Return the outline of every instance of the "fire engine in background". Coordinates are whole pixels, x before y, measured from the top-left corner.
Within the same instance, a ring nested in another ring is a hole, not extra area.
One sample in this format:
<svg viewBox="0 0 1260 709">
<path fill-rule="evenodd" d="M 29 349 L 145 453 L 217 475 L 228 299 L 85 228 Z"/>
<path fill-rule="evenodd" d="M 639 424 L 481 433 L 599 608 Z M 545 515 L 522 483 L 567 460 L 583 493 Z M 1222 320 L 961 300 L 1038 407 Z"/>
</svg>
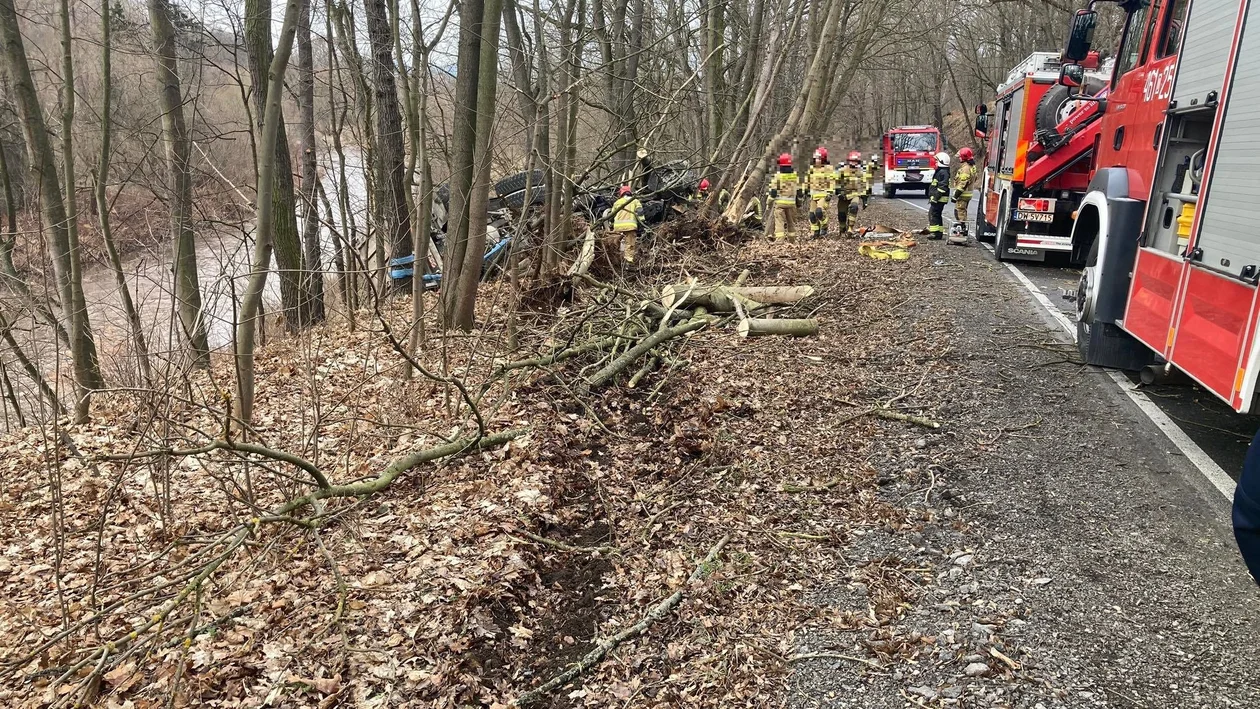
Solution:
<svg viewBox="0 0 1260 709">
<path fill-rule="evenodd" d="M 976 233 L 981 240 L 995 242 L 995 254 L 999 260 L 1018 259 L 1044 261 L 1048 252 L 1071 252 L 1072 218 L 1087 188 L 1091 174 L 1091 161 L 1100 124 L 1099 98 L 1107 96 L 1107 68 L 1086 72 L 1084 93 L 1096 100 L 1078 100 L 1071 96 L 1072 89 L 1059 83 L 1061 61 L 1059 52 L 1037 52 L 1012 69 L 1003 85 L 998 89 L 990 125 L 985 127 L 988 147 L 980 192 Z M 1098 69 L 1098 54 L 1091 53 L 1085 65 Z"/>
<path fill-rule="evenodd" d="M 926 193 L 936 166 L 935 154 L 944 149 L 940 131 L 936 126 L 920 125 L 893 128 L 883 135 L 884 182 L 884 197 L 893 197 L 899 189 L 918 189 Z"/>
<path fill-rule="evenodd" d="M 1090 364 L 1134 369 L 1153 364 L 1178 368 L 1242 413 L 1253 409 L 1260 365 L 1260 338 L 1256 338 L 1260 271 L 1260 192 L 1255 174 L 1260 163 L 1260 24 L 1260 4 L 1246 0 L 1126 0 L 1119 5 L 1127 15 L 1108 95 L 1101 106 L 1094 172 L 1071 234 L 1073 253 L 1083 254 L 1086 262 L 1078 288 L 1078 347 Z M 1091 7 L 1076 11 L 1064 53 L 1065 60 L 1080 61 L 1086 58 L 1098 16 Z M 1064 64 L 1059 83 L 1076 87 L 1085 81 L 1080 65 Z"/>
</svg>

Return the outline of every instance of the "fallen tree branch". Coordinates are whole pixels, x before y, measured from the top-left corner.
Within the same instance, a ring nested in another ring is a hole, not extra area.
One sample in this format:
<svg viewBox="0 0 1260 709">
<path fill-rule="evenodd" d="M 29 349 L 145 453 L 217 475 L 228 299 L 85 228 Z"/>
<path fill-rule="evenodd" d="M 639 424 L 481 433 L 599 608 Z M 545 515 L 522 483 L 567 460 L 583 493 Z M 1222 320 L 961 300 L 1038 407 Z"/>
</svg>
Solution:
<svg viewBox="0 0 1260 709">
<path fill-rule="evenodd" d="M 931 429 L 939 429 L 941 425 L 937 422 L 927 418 L 909 414 L 905 414 L 884 408 L 877 408 L 872 411 L 877 417 L 910 423 Z"/>
<path fill-rule="evenodd" d="M 527 706 L 540 700 L 555 690 L 563 687 L 584 672 L 597 664 L 612 651 L 629 639 L 636 637 L 641 634 L 653 624 L 663 618 L 681 603 L 686 591 L 686 586 L 651 608 L 640 621 L 613 636 L 597 642 L 594 649 L 559 675 L 533 690 L 528 691 L 513 702 L 513 706 Z M 728 533 L 715 545 L 688 578 L 687 586 L 691 586 L 709 575 L 717 558 L 730 539 Z"/>
<path fill-rule="evenodd" d="M 645 338 L 641 342 L 618 357 L 587 380 L 588 386 L 593 389 L 605 386 L 618 374 L 624 370 L 633 362 L 660 344 L 674 338 L 705 327 L 711 322 L 707 319 L 692 319 L 671 328 L 659 330 Z"/>
</svg>

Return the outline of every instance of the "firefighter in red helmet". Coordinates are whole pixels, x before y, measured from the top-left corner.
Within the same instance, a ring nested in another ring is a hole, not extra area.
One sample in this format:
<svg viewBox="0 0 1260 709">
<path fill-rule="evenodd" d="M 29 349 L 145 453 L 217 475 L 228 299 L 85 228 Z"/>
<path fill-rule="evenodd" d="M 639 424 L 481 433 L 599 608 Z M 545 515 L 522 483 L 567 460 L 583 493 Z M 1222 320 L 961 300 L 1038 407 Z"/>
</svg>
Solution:
<svg viewBox="0 0 1260 709">
<path fill-rule="evenodd" d="M 851 234 L 856 227 L 856 217 L 864 187 L 864 169 L 861 164 L 861 154 L 857 151 L 852 151 L 847 154 L 846 164 L 838 173 L 836 189 L 837 201 L 838 227 L 847 235 Z"/>
<path fill-rule="evenodd" d="M 708 198 L 710 186 L 710 181 L 706 178 L 702 178 L 698 184 L 696 192 L 691 199 L 692 202 L 701 203 L 705 201 Z"/>
<path fill-rule="evenodd" d="M 834 168 L 829 162 L 827 148 L 819 146 L 814 153 L 806 180 L 808 185 L 810 200 L 808 216 L 812 235 L 816 237 L 827 236 L 827 211 L 830 199 L 835 190 L 837 174 Z"/>
<path fill-rule="evenodd" d="M 973 188 L 976 176 L 976 169 L 974 151 L 969 147 L 964 147 L 958 151 L 959 168 L 954 172 L 950 182 L 953 200 L 955 204 L 955 229 L 964 241 L 968 235 L 968 219 L 967 212 L 969 203 L 973 196 Z"/>
<path fill-rule="evenodd" d="M 633 263 L 637 252 L 637 233 L 641 225 L 642 213 L 642 203 L 633 195 L 630 185 L 622 185 L 618 191 L 618 198 L 614 203 L 611 210 L 613 217 L 612 231 L 626 263 Z"/>
<path fill-rule="evenodd" d="M 774 208 L 775 240 L 795 240 L 796 207 L 800 185 L 799 176 L 794 172 L 793 160 L 790 153 L 782 153 L 777 160 L 778 171 L 772 176 L 769 186 L 769 196 Z"/>
</svg>

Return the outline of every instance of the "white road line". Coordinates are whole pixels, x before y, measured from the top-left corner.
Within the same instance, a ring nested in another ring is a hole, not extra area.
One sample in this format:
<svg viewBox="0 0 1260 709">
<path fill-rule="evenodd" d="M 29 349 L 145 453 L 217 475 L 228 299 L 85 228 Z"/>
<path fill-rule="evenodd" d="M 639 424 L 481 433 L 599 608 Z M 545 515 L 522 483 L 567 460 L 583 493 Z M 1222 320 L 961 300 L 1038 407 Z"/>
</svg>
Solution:
<svg viewBox="0 0 1260 709">
<path fill-rule="evenodd" d="M 1113 370 L 1105 370 L 1114 383 L 1201 473 L 1227 500 L 1232 500 L 1236 485 L 1232 478 L 1207 454 L 1166 414 L 1143 392 L 1136 387 L 1123 373 Z M 1022 272 L 1010 262 L 1002 263 L 1045 310 L 1075 342 L 1077 337 L 1075 324 Z M 926 207 L 911 201 L 898 198 L 898 200 L 923 211 L 928 211 Z M 988 244 L 980 243 L 992 253 L 993 247 Z M 946 214 L 946 220 L 952 221 Z"/>
</svg>

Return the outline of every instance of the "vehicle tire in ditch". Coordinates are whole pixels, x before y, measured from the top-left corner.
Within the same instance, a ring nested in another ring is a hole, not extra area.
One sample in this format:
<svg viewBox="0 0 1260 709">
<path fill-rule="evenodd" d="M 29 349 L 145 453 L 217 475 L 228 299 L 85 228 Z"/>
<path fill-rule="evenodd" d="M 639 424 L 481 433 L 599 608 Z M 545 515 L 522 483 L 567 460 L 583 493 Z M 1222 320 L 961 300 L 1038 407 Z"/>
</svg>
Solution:
<svg viewBox="0 0 1260 709">
<path fill-rule="evenodd" d="M 663 200 L 651 200 L 644 203 L 642 209 L 642 217 L 645 223 L 652 224 L 661 221 L 663 217 L 665 204 Z"/>
<path fill-rule="evenodd" d="M 502 201 L 505 206 L 512 209 L 522 209 L 526 202 L 526 193 L 524 189 L 502 196 Z M 531 188 L 528 202 L 530 206 L 537 206 L 542 205 L 545 199 L 545 190 L 540 184 Z"/>
<path fill-rule="evenodd" d="M 532 177 L 530 172 L 521 172 L 498 181 L 494 187 L 496 195 L 504 197 L 523 191 L 528 181 L 531 186 L 542 186 L 544 179 L 543 170 L 537 169 L 532 171 Z"/>
<path fill-rule="evenodd" d="M 1062 114 L 1065 104 L 1071 100 L 1071 90 L 1068 86 L 1055 85 L 1046 92 L 1038 104 L 1035 116 L 1036 130 L 1043 130 L 1057 133 L 1057 127 L 1063 115 Z"/>
</svg>

